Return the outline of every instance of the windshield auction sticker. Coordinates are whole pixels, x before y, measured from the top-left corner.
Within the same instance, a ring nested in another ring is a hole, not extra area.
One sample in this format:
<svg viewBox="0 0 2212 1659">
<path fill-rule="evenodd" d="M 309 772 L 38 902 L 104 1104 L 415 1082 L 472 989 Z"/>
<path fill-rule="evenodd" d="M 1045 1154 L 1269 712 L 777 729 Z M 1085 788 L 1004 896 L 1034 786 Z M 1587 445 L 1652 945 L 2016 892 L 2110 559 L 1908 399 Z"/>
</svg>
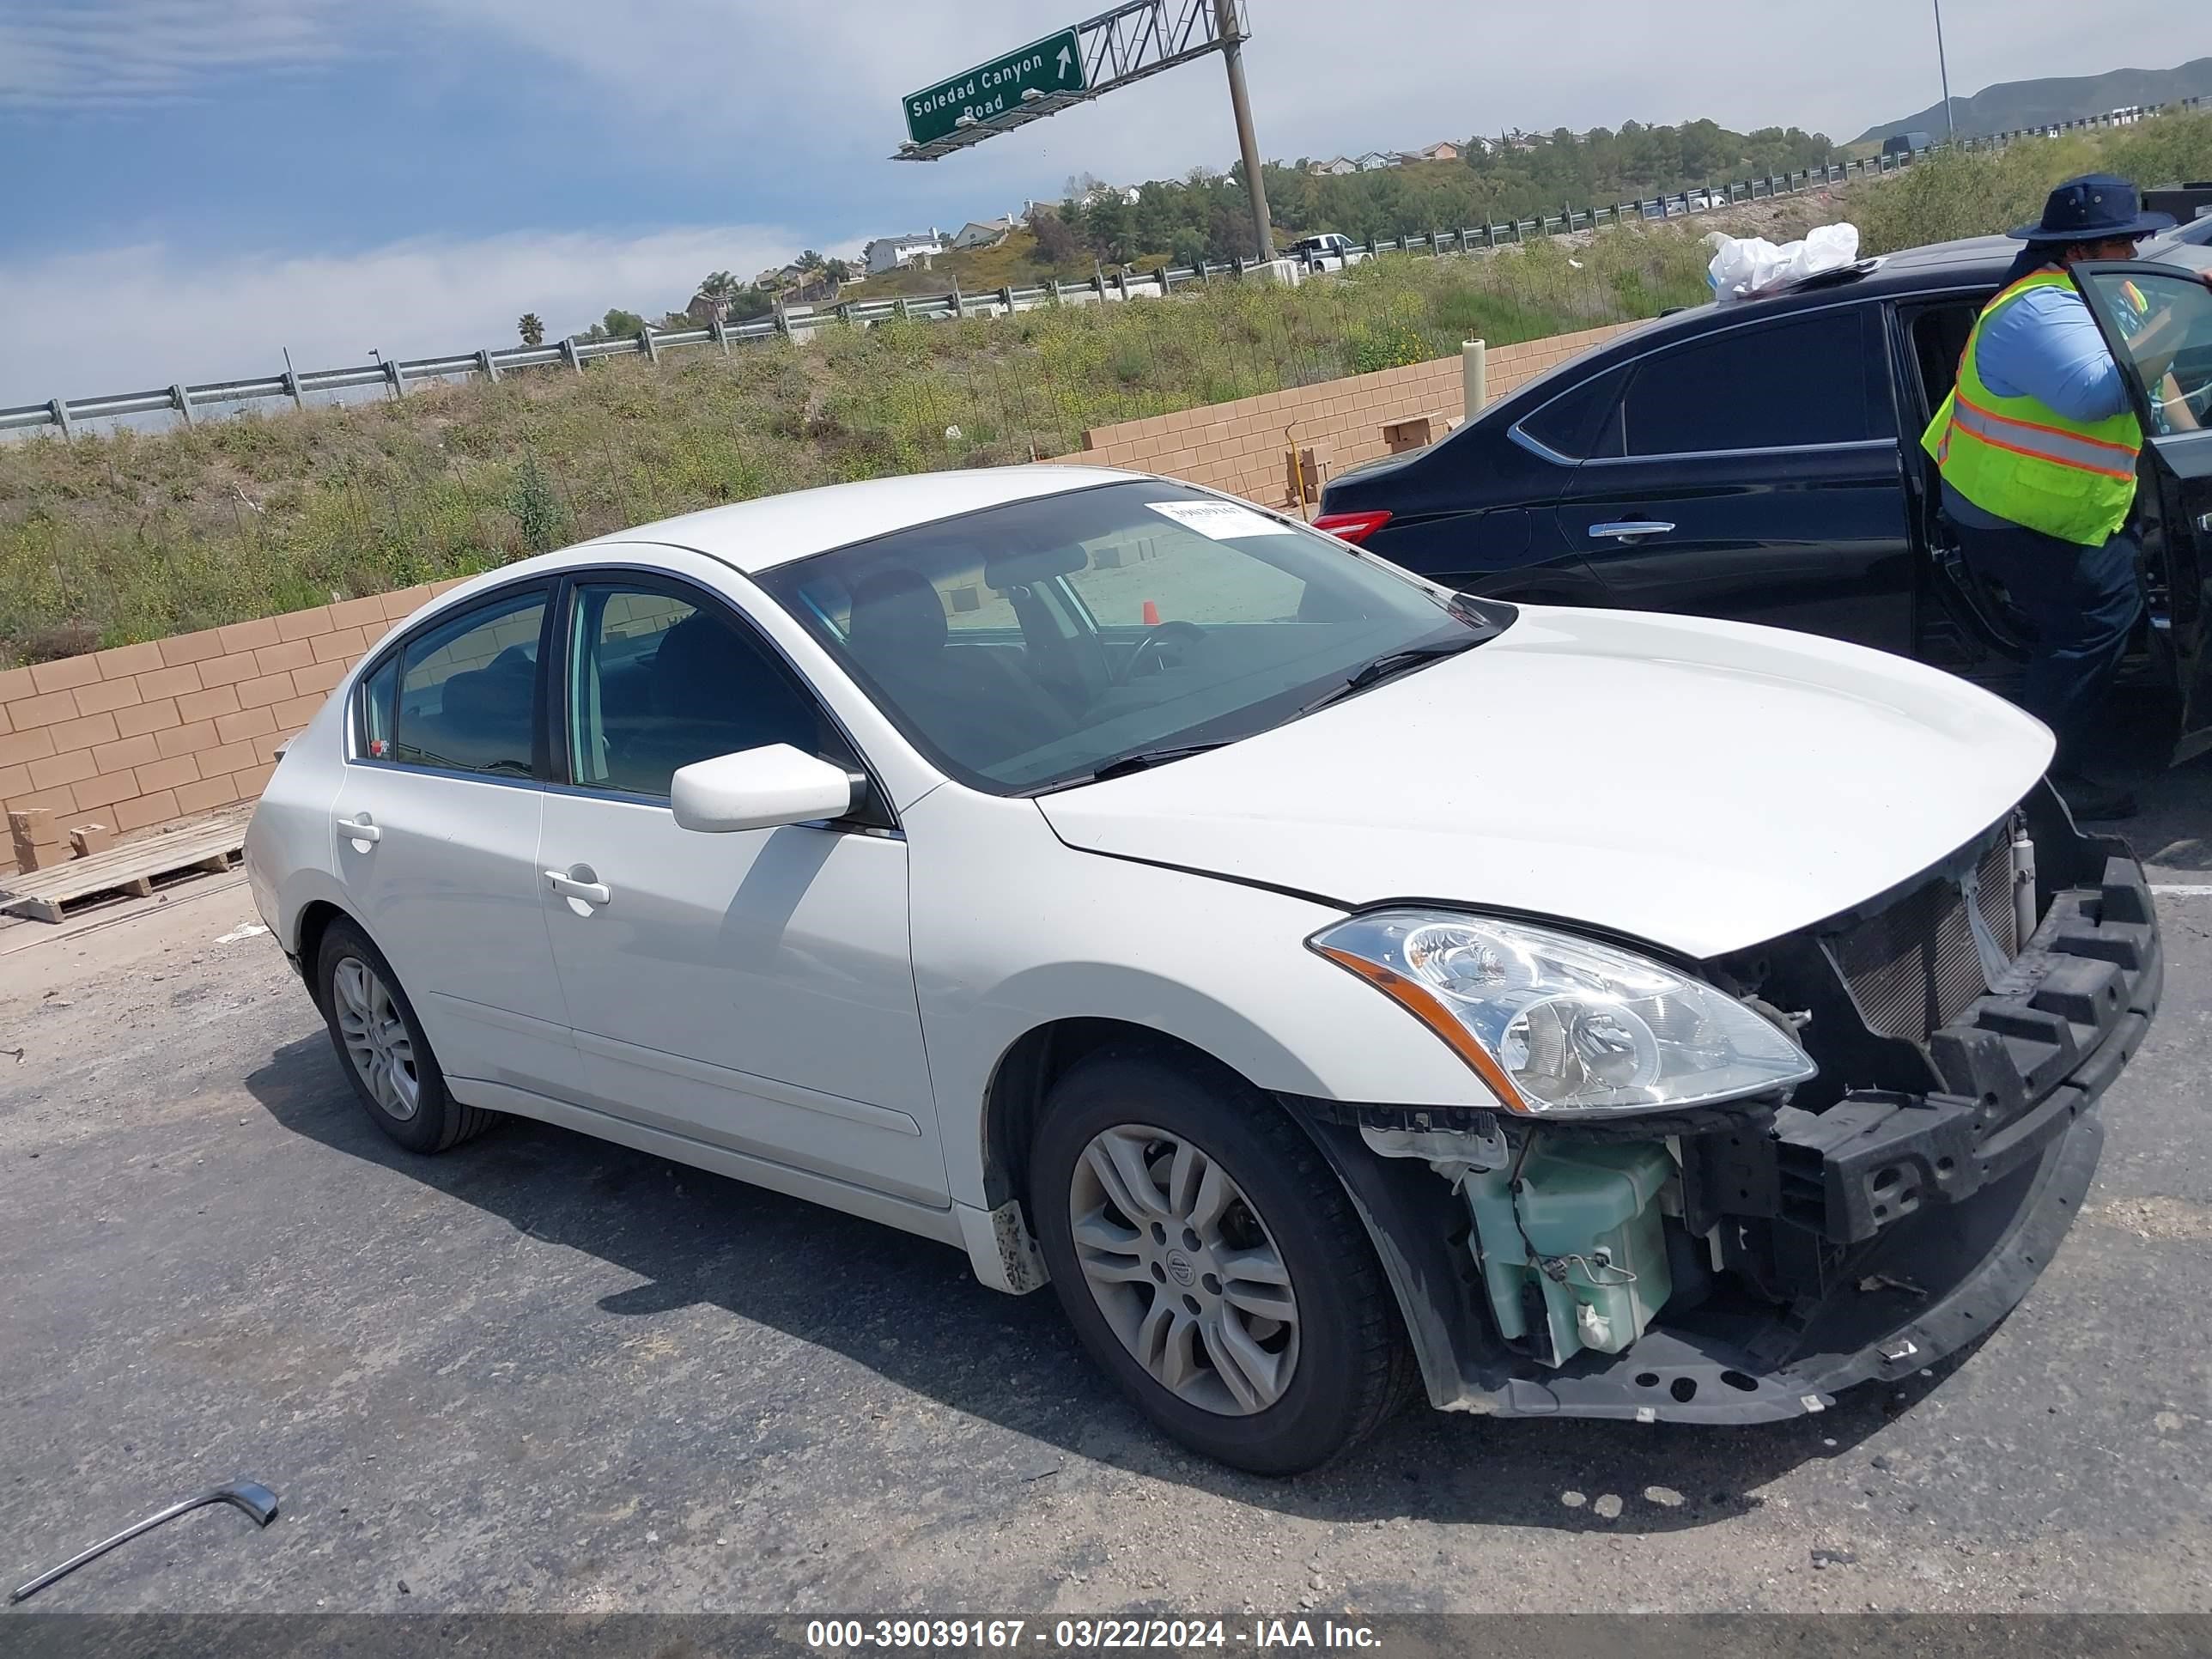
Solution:
<svg viewBox="0 0 2212 1659">
<path fill-rule="evenodd" d="M 1225 501 L 1146 502 L 1150 509 L 1213 539 L 1224 541 L 1256 536 L 1291 534 L 1291 527 L 1239 505 Z"/>
</svg>

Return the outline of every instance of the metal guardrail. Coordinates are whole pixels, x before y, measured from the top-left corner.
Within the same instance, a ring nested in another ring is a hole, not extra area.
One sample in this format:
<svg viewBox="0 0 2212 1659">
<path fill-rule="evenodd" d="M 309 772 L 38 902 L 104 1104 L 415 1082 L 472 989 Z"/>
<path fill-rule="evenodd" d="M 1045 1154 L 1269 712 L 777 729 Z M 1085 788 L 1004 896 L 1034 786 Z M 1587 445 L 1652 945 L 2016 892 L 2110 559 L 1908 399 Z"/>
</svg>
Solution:
<svg viewBox="0 0 2212 1659">
<path fill-rule="evenodd" d="M 933 319 L 1005 314 L 1041 306 L 1163 296 L 1194 282 L 1242 276 L 1258 262 L 1239 261 L 1163 268 L 1144 274 L 1097 275 L 1088 282 L 1004 287 L 978 293 L 845 301 L 827 307 L 782 308 L 772 318 L 673 331 L 644 330 L 634 337 L 516 347 L 204 383 L 177 383 L 149 391 L 0 408 L 0 432 L 56 426 L 66 438 L 81 421 L 167 411 L 191 423 L 202 411 L 241 403 L 287 398 L 304 409 L 307 395 L 378 386 L 398 398 L 411 383 L 480 375 L 493 380 L 517 368 L 559 366 L 580 374 L 586 362 L 603 357 L 641 355 L 656 362 L 665 351 L 712 344 L 726 354 L 732 344 L 783 336 L 803 337 L 823 327 L 910 319 Z M 1918 157 L 1905 152 L 1719 185 L 1695 187 L 1651 198 L 1403 237 L 1368 239 L 1355 245 L 1360 258 L 1392 252 L 1457 255 L 1628 222 L 1658 222 L 1908 169 Z M 1955 148 L 1966 152 L 2000 149 L 2021 139 L 2132 123 L 2152 115 L 2205 106 L 2200 96 L 2155 109 L 2129 110 L 1964 141 Z M 1940 144 L 1917 153 L 1921 158 L 1951 147 Z"/>
</svg>

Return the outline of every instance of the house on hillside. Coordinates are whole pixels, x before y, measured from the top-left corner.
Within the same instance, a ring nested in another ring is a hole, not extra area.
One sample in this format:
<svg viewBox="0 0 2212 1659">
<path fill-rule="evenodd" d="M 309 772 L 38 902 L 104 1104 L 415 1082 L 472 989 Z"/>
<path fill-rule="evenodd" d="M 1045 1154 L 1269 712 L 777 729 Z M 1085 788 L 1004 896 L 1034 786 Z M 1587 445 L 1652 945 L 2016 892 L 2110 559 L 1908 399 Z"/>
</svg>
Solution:
<svg viewBox="0 0 2212 1659">
<path fill-rule="evenodd" d="M 1306 170 L 1314 176 L 1340 176 L 1355 173 L 1360 170 L 1358 162 L 1354 159 L 1342 155 L 1338 155 L 1325 161 L 1310 162 Z"/>
<path fill-rule="evenodd" d="M 1356 169 L 1363 173 L 1392 168 L 1401 165 L 1399 157 L 1390 153 L 1377 151 L 1366 153 L 1357 159 Z"/>
<path fill-rule="evenodd" d="M 1006 240 L 1018 223 L 1015 216 L 1009 215 L 967 223 L 951 240 L 951 247 L 962 250 L 994 246 Z"/>
<path fill-rule="evenodd" d="M 1460 146 L 1449 141 L 1441 141 L 1421 149 L 1403 153 L 1401 159 L 1407 162 L 1434 161 L 1455 161 L 1461 159 L 1462 152 Z"/>
<path fill-rule="evenodd" d="M 928 232 L 880 238 L 869 241 L 862 256 L 869 274 L 881 274 L 905 267 L 918 258 L 939 255 L 945 250 L 945 239 L 940 231 L 933 227 Z"/>
</svg>

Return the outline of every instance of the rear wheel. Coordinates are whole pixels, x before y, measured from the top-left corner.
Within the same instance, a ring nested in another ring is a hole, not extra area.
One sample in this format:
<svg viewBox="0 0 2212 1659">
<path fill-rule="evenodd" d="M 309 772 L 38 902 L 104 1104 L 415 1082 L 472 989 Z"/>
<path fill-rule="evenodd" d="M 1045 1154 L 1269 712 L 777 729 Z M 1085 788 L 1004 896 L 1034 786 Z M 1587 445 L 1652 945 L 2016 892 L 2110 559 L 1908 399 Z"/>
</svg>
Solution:
<svg viewBox="0 0 2212 1659">
<path fill-rule="evenodd" d="M 1088 1349 L 1156 1423 L 1194 1451 L 1254 1472 L 1285 1475 L 1318 1467 L 1368 1435 L 1401 1400 L 1411 1373 L 1395 1304 L 1365 1232 L 1334 1171 L 1278 1104 L 1230 1073 L 1190 1060 L 1110 1048 L 1084 1060 L 1054 1086 L 1035 1142 L 1030 1188 L 1037 1231 L 1060 1299 Z"/>
<path fill-rule="evenodd" d="M 334 1047 L 357 1096 L 377 1127 L 398 1144 L 416 1152 L 439 1152 L 483 1133 L 497 1121 L 497 1114 L 463 1105 L 453 1098 L 418 1019 L 386 960 L 355 923 L 337 919 L 325 929 L 318 951 L 316 987 Z"/>
</svg>

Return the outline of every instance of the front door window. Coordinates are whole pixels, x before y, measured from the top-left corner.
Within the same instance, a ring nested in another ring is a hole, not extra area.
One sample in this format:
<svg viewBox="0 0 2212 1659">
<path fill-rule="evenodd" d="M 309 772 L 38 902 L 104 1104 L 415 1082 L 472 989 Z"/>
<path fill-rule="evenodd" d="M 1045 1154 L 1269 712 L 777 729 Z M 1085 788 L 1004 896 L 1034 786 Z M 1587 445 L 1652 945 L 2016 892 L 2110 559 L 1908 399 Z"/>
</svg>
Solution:
<svg viewBox="0 0 2212 1659">
<path fill-rule="evenodd" d="M 2178 270 L 2152 272 L 2138 268 L 2104 267 L 2077 270 L 2076 278 L 2150 410 L 2152 432 L 2159 435 L 2200 429 L 2212 421 L 2212 289 L 2204 278 Z"/>
</svg>

